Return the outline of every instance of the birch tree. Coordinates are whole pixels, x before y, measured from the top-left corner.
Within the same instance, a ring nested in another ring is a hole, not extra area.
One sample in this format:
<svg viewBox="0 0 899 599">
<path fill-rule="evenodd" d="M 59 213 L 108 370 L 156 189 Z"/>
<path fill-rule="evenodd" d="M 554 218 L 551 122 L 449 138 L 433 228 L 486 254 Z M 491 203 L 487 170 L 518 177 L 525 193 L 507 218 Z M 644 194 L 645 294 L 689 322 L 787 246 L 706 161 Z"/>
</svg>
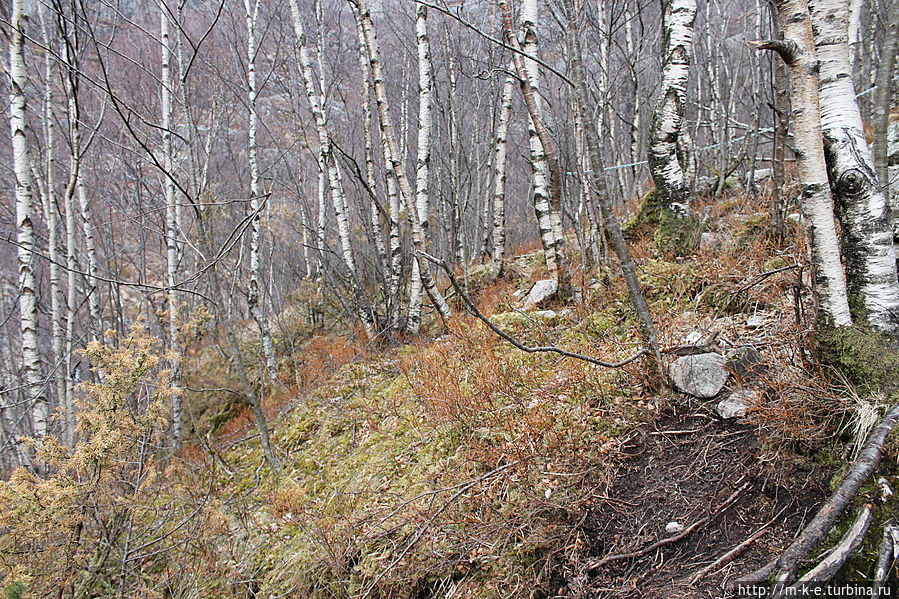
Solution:
<svg viewBox="0 0 899 599">
<path fill-rule="evenodd" d="M 11 34 L 9 71 L 10 97 L 9 118 L 12 143 L 13 168 L 15 177 L 17 259 L 19 274 L 19 315 L 20 323 L 24 396 L 31 411 L 33 434 L 40 438 L 48 433 L 49 408 L 43 383 L 41 358 L 38 346 L 38 329 L 37 286 L 34 263 L 35 249 L 31 168 L 28 144 L 28 131 L 25 88 L 27 79 L 24 43 L 27 20 L 23 0 L 14 0 L 10 17 Z"/>
<path fill-rule="evenodd" d="M 776 0 L 777 21 L 781 40 L 756 43 L 757 48 L 776 50 L 786 64 L 791 87 L 791 114 L 793 122 L 795 151 L 802 190 L 801 204 L 811 248 L 817 306 L 819 318 L 826 324 L 837 326 L 852 325 L 845 278 L 842 268 L 839 242 L 834 221 L 833 200 L 829 184 L 821 128 L 817 74 L 818 66 L 807 0 Z"/>
<path fill-rule="evenodd" d="M 690 212 L 690 191 L 685 173 L 685 166 L 678 160 L 678 140 L 682 131 L 690 64 L 692 56 L 693 30 L 697 9 L 695 0 L 663 0 L 663 64 L 661 84 L 658 99 L 653 113 L 649 154 L 649 166 L 664 209 L 673 211 L 676 215 L 685 216 Z"/>
<path fill-rule="evenodd" d="M 354 9 L 354 15 L 361 29 L 371 70 L 382 138 L 385 151 L 385 161 L 391 164 L 399 192 L 407 211 L 412 228 L 412 236 L 415 253 L 414 259 L 418 262 L 419 272 L 425 291 L 441 318 L 448 319 L 452 314 L 431 273 L 427 259 L 418 252 L 425 250 L 424 237 L 421 221 L 415 206 L 415 195 L 408 180 L 390 115 L 377 41 L 374 30 L 369 7 L 366 0 L 349 0 Z"/>
<path fill-rule="evenodd" d="M 819 88 L 821 123 L 830 184 L 842 229 L 843 254 L 846 261 L 848 292 L 859 310 L 856 316 L 864 318 L 875 329 L 887 332 L 899 332 L 899 291 L 889 206 L 875 174 L 873 157 L 868 146 L 851 78 L 846 76 L 851 70 L 848 40 L 849 14 L 849 0 L 810 0 L 809 5 L 819 70 L 818 82 Z"/>
<path fill-rule="evenodd" d="M 244 0 L 247 32 L 247 40 L 248 126 L 248 158 L 250 170 L 250 233 L 250 271 L 247 305 L 259 330 L 263 358 L 270 381 L 274 384 L 278 382 L 277 367 L 269 324 L 260 302 L 260 258 L 261 212 L 264 204 L 260 200 L 258 155 L 257 142 L 257 127 L 258 115 L 257 106 L 258 94 L 256 78 L 256 61 L 257 53 L 256 28 L 261 0 Z"/>
<path fill-rule="evenodd" d="M 170 177 L 163 175 L 163 183 L 166 211 L 165 220 L 166 262 L 168 314 L 167 324 L 171 356 L 170 362 L 172 391 L 172 421 L 171 436 L 174 449 L 180 447 L 182 439 L 182 395 L 180 386 L 181 374 L 181 344 L 178 320 L 178 311 L 179 297 L 176 289 L 181 252 L 178 238 L 180 234 L 180 211 L 176 201 L 174 184 Z M 174 173 L 172 133 L 172 107 L 171 48 L 169 34 L 169 12 L 166 0 L 160 3 L 161 74 L 160 85 L 162 121 L 163 163 L 168 173 Z"/>
<path fill-rule="evenodd" d="M 418 54 L 419 80 L 419 101 L 416 194 L 415 208 L 420 225 L 424 244 L 428 242 L 429 208 L 429 168 L 431 145 L 432 113 L 432 73 L 430 50 L 427 28 L 427 7 L 419 4 L 417 8 L 416 25 L 416 34 Z M 423 301 L 423 288 L 419 262 L 413 259 L 413 265 L 407 328 L 410 333 L 417 334 L 421 323 L 421 309 Z"/>
<path fill-rule="evenodd" d="M 493 195 L 493 216 L 492 239 L 493 250 L 492 255 L 493 267 L 499 277 L 504 273 L 506 236 L 505 221 L 505 204 L 507 169 L 507 152 L 509 124 L 511 117 L 515 78 L 509 73 L 504 80 L 500 112 L 495 137 Z M 510 71 L 514 67 L 510 64 Z"/>
</svg>

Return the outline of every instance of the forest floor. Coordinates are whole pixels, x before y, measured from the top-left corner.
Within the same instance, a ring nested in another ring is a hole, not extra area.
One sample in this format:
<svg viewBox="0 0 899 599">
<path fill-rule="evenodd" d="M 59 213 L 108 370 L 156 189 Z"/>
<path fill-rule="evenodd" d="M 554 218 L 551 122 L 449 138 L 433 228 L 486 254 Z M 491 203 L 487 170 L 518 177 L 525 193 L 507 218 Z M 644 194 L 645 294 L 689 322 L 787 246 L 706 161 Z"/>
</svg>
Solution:
<svg viewBox="0 0 899 599">
<path fill-rule="evenodd" d="M 211 470 L 229 529 L 209 577 L 217 592 L 230 595 L 243 588 L 255 596 L 450 598 L 724 597 L 729 584 L 777 555 L 825 499 L 876 419 L 886 398 L 865 396 L 843 375 L 820 365 L 813 356 L 805 250 L 794 234 L 782 245 L 770 241 L 763 204 L 728 198 L 701 206 L 707 236 L 701 249 L 685 257 L 660 255 L 647 231 L 634 231 L 631 242 L 667 359 L 672 359 L 690 333 L 711 338 L 717 351 L 752 346 L 762 355 L 762 370 L 745 380 L 732 376 L 719 397 L 704 401 L 657 386 L 639 360 L 621 369 L 604 369 L 579 361 L 517 351 L 472 317 L 460 314 L 445 331 L 432 322 L 433 336 L 386 348 L 339 336 L 316 334 L 303 324 L 301 304 L 275 321 L 280 365 L 290 392 L 275 394 L 267 404 L 274 444 L 285 468 L 278 482 L 261 474 L 262 457 L 247 409 L 213 391 L 191 396 L 193 432 L 212 452 L 184 450 Z M 610 360 L 621 360 L 640 346 L 634 316 L 615 266 L 572 270 L 572 280 L 584 290 L 581 300 L 561 299 L 546 306 L 552 313 L 521 310 L 521 297 L 543 274 L 541 251 L 521 251 L 502 280 L 489 280 L 484 267 L 471 267 L 468 278 L 473 299 L 494 322 L 526 343 L 551 344 Z M 230 376 L 215 351 L 198 351 L 187 366 L 192 388 L 221 387 Z M 715 410 L 718 399 L 745 386 L 758 392 L 744 417 L 723 420 Z M 842 576 L 855 579 L 869 575 L 871 546 L 850 564 Z M 881 472 L 891 477 L 898 473 L 896 443 L 891 441 Z M 753 536 L 740 553 L 716 566 L 714 561 Z"/>
</svg>

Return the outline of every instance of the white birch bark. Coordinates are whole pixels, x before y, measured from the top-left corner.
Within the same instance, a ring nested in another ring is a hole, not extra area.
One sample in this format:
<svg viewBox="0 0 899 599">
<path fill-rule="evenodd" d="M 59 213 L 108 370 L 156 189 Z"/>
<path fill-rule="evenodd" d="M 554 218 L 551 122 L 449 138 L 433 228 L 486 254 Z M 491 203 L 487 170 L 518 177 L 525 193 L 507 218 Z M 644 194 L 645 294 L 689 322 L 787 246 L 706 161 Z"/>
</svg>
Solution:
<svg viewBox="0 0 899 599">
<path fill-rule="evenodd" d="M 545 255 L 545 262 L 551 277 L 556 278 L 561 267 L 558 252 L 562 238 L 561 223 L 560 217 L 551 204 L 550 195 L 550 172 L 545 150 L 538 136 L 533 117 L 528 114 L 528 135 L 532 169 L 533 201 L 538 229 Z M 519 39 L 522 51 L 531 56 L 538 56 L 539 52 L 537 29 L 539 14 L 537 0 L 524 0 L 521 7 Z M 543 119 L 543 107 L 540 92 L 540 74 L 537 63 L 533 59 L 525 58 L 524 63 L 526 75 L 533 93 L 538 118 Z"/>
<path fill-rule="evenodd" d="M 385 156 L 385 161 L 391 163 L 402 200 L 410 217 L 412 228 L 413 247 L 416 252 L 414 258 L 418 261 L 421 278 L 426 292 L 435 308 L 443 319 L 448 319 L 451 315 L 450 309 L 438 288 L 429 268 L 427 260 L 417 252 L 425 250 L 423 234 L 418 212 L 414 207 L 415 197 L 410 184 L 406 176 L 405 167 L 401 159 L 389 111 L 377 42 L 372 23 L 370 11 L 366 0 L 354 0 L 355 16 L 362 30 L 371 69 L 381 132 L 384 145 L 389 151 L 389 156 Z"/>
<path fill-rule="evenodd" d="M 79 202 L 81 227 L 84 240 L 85 251 L 87 258 L 87 272 L 85 277 L 87 285 L 88 306 L 91 323 L 90 329 L 93 341 L 102 342 L 105 332 L 100 303 L 100 292 L 97 275 L 99 266 L 93 229 L 93 224 L 90 205 L 83 179 L 82 169 L 79 167 L 78 175 L 76 184 Z M 75 126 L 79 126 L 76 121 Z"/>
<path fill-rule="evenodd" d="M 631 61 L 632 77 L 632 85 L 633 117 L 630 129 L 630 156 L 633 191 L 639 193 L 641 189 L 640 181 L 641 173 L 640 167 L 634 163 L 638 162 L 641 154 L 640 149 L 640 139 L 642 119 L 641 115 L 642 111 L 641 99 L 639 92 L 639 79 L 635 65 L 638 52 L 634 37 L 632 21 L 633 17 L 628 6 L 624 11 L 625 25 L 625 37 L 628 60 Z"/>
<path fill-rule="evenodd" d="M 258 94 L 255 71 L 257 50 L 256 45 L 256 26 L 258 19 L 260 0 L 253 3 L 249 0 L 244 0 L 247 31 L 247 67 L 249 119 L 248 126 L 248 158 L 250 169 L 250 199 L 251 221 L 249 289 L 247 299 L 248 307 L 259 329 L 263 358 L 270 381 L 273 385 L 279 382 L 273 345 L 268 320 L 262 308 L 260 298 L 260 261 L 261 215 L 257 138 L 257 127 L 258 115 L 257 106 Z"/>
<path fill-rule="evenodd" d="M 899 284 L 894 253 L 889 206 L 876 177 L 873 158 L 867 142 L 852 82 L 847 30 L 849 15 L 848 0 L 814 0 L 809 3 L 819 69 L 819 86 L 821 121 L 825 153 L 834 201 L 842 225 L 843 253 L 845 259 L 849 296 L 863 304 L 865 317 L 874 329 L 890 332 L 899 331 Z"/>
<path fill-rule="evenodd" d="M 493 226 L 492 235 L 494 268 L 498 275 L 503 275 L 505 267 L 505 250 L 506 240 L 505 217 L 505 190 L 507 175 L 507 139 L 512 110 L 512 106 L 515 80 L 511 74 L 505 78 L 503 87 L 501 108 L 496 132 L 494 169 L 493 208 Z"/>
<path fill-rule="evenodd" d="M 358 287 L 356 265 L 351 240 L 346 200 L 341 173 L 335 158 L 321 101 L 324 90 L 318 90 L 315 80 L 297 0 L 290 0 L 290 5 L 295 35 L 299 53 L 301 70 L 308 100 L 318 135 L 322 162 L 321 166 L 327 173 L 332 202 L 335 211 L 343 261 L 349 272 L 349 278 L 352 283 L 357 315 L 370 333 L 373 322 L 366 306 L 364 295 Z M 320 219 L 323 212 L 320 205 Z"/>
<path fill-rule="evenodd" d="M 34 269 L 34 231 L 32 218 L 33 210 L 32 186 L 27 131 L 25 86 L 27 78 L 24 53 L 25 27 L 28 19 L 23 12 L 23 0 L 13 0 L 9 26 L 11 30 L 9 74 L 10 90 L 10 127 L 12 143 L 13 166 L 15 178 L 17 256 L 19 273 L 19 303 L 24 394 L 31 411 L 33 434 L 40 439 L 48 433 L 48 404 L 42 379 L 42 367 L 38 344 L 37 286 Z"/>
<path fill-rule="evenodd" d="M 429 173 L 432 121 L 432 102 L 433 96 L 431 56 L 427 28 L 427 8 L 419 3 L 417 8 L 416 29 L 419 75 L 419 109 L 416 186 L 416 203 L 415 207 L 426 248 L 428 243 L 429 207 Z M 407 330 L 413 334 L 417 334 L 421 324 L 421 309 L 423 301 L 423 287 L 419 265 L 417 259 L 413 264 L 407 325 Z"/>
<path fill-rule="evenodd" d="M 70 446 L 74 445 L 75 428 L 74 407 L 67 403 L 65 373 L 65 334 L 62 320 L 60 259 L 59 246 L 58 204 L 55 189 L 55 156 L 56 150 L 55 127 L 55 117 L 53 109 L 53 80 L 54 74 L 51 48 L 54 42 L 49 30 L 43 5 L 39 7 L 44 43 L 47 49 L 44 53 L 44 63 L 45 79 L 43 115 L 45 134 L 46 179 L 41 191 L 44 216 L 48 229 L 49 274 L 51 295 L 51 331 L 53 342 L 53 351 L 57 401 L 62 409 L 62 441 Z M 40 184 L 40 178 L 35 174 L 35 180 Z"/>
<path fill-rule="evenodd" d="M 693 42 L 693 27 L 697 9 L 695 0 L 663 0 L 663 29 L 664 49 L 662 78 L 659 95 L 652 118 L 649 166 L 664 207 L 683 214 L 689 211 L 689 189 L 683 168 L 678 159 L 678 139 L 682 129 Z"/>
<path fill-rule="evenodd" d="M 168 318 L 167 324 L 171 356 L 170 360 L 172 395 L 172 419 L 171 432 L 172 444 L 175 449 L 181 447 L 182 437 L 181 353 L 181 346 L 178 322 L 178 295 L 175 287 L 177 280 L 180 257 L 178 238 L 179 233 L 176 215 L 176 201 L 174 184 L 170 177 L 173 176 L 172 111 L 171 51 L 169 35 L 169 17 L 166 2 L 162 1 L 160 8 L 161 77 L 160 82 L 162 120 L 163 163 L 167 173 L 163 178 L 166 211 L 165 232 L 166 241 Z"/>
<path fill-rule="evenodd" d="M 791 108 L 794 127 L 794 142 L 802 193 L 801 203 L 811 249 L 818 317 L 826 323 L 835 326 L 847 326 L 852 324 L 844 273 L 842 269 L 840 250 L 834 219 L 833 200 L 828 180 L 821 128 L 817 71 L 818 67 L 807 0 L 777 0 L 777 19 L 784 41 L 760 43 L 758 48 L 777 50 L 786 63 L 791 87 Z"/>
</svg>

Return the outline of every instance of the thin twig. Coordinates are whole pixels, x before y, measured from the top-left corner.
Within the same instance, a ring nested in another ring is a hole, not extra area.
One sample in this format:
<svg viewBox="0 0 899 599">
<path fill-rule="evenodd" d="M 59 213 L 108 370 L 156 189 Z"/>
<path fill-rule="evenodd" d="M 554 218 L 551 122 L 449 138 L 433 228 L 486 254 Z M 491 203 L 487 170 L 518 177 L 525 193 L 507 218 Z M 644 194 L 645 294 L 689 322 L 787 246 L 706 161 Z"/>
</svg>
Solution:
<svg viewBox="0 0 899 599">
<path fill-rule="evenodd" d="M 527 346 L 502 330 L 480 311 L 458 282 L 449 266 L 445 261 L 430 255 L 418 249 L 419 254 L 445 271 L 457 293 L 472 313 L 476 317 L 486 324 L 493 332 L 520 350 L 529 353 L 555 353 L 565 357 L 577 359 L 608 368 L 620 368 L 649 353 L 646 349 L 642 349 L 628 358 L 618 362 L 609 362 L 574 352 L 568 351 L 555 346 Z"/>
</svg>

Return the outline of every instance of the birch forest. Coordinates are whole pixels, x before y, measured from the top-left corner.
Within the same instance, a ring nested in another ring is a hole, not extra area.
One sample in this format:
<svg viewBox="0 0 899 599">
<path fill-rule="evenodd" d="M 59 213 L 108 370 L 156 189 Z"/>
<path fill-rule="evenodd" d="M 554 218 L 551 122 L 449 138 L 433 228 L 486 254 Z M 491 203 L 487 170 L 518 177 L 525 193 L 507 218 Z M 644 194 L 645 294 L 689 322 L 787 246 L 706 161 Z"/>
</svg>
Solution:
<svg viewBox="0 0 899 599">
<path fill-rule="evenodd" d="M 9 132 L 0 153 L 0 598 L 532 599 L 893 596 L 899 589 L 899 435 L 891 435 L 899 419 L 899 0 L 4 0 L 0 3 Z"/>
</svg>

